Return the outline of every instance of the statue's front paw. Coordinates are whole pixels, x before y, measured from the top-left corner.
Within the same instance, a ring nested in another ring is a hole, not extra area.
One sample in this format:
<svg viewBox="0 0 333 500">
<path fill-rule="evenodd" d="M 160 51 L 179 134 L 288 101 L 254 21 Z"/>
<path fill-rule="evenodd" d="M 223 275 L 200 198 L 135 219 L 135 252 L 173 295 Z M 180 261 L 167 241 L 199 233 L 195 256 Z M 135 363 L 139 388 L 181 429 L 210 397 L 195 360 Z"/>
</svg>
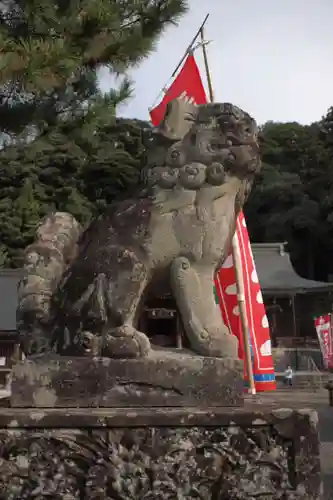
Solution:
<svg viewBox="0 0 333 500">
<path fill-rule="evenodd" d="M 150 342 L 147 336 L 143 333 L 128 325 L 123 325 L 123 326 L 116 328 L 107 334 L 104 340 L 104 345 L 102 349 L 102 356 L 113 358 L 139 358 L 147 356 L 150 351 Z"/>
<path fill-rule="evenodd" d="M 238 340 L 234 335 L 230 334 L 221 334 L 217 336 L 210 335 L 208 332 L 204 331 L 201 334 L 202 340 L 206 339 L 206 343 L 204 340 L 200 345 L 198 342 L 198 348 L 197 350 L 200 354 L 211 357 L 238 359 Z"/>
<path fill-rule="evenodd" d="M 189 325 L 188 334 L 192 349 L 198 354 L 203 356 L 236 359 L 238 358 L 238 339 L 233 335 L 228 332 L 226 328 L 223 328 L 212 325 L 210 327 L 206 328 L 202 325 L 197 324 L 197 322 L 190 322 Z"/>
</svg>

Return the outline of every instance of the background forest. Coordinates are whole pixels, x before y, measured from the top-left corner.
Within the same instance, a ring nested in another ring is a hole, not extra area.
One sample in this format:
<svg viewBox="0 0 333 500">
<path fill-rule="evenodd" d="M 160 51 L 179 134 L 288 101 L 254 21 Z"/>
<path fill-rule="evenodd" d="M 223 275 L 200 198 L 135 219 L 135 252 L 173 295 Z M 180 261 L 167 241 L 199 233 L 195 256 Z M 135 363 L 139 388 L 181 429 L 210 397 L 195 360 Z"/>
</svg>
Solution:
<svg viewBox="0 0 333 500">
<path fill-rule="evenodd" d="M 143 131 L 150 124 L 137 120 L 117 118 L 117 107 L 131 97 L 131 83 L 126 76 L 127 70 L 138 63 L 154 49 L 154 44 L 168 24 L 176 22 L 186 10 L 188 2 L 180 0 L 151 0 L 112 2 L 108 0 L 83 0 L 74 2 L 69 0 L 1 0 L 0 5 L 0 45 L 3 49 L 0 64 L 0 267 L 20 267 L 22 251 L 31 241 L 37 221 L 49 210 L 70 211 L 84 224 L 101 211 L 119 194 L 138 181 L 145 154 Z M 263 166 L 245 210 L 252 242 L 287 242 L 295 268 L 303 276 L 325 281 L 333 271 L 333 111 L 331 108 L 322 119 L 308 126 L 292 123 L 267 123 L 260 129 Z M 98 71 L 106 66 L 118 82 L 118 87 L 105 94 L 98 88 Z"/>
</svg>

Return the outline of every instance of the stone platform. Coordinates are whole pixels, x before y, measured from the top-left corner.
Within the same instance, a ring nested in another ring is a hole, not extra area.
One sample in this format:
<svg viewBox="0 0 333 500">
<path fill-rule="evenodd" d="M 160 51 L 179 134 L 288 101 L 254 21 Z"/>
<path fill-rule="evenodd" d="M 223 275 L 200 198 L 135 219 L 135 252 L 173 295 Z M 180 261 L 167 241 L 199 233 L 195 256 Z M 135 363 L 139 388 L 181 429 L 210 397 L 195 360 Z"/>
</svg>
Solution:
<svg viewBox="0 0 333 500">
<path fill-rule="evenodd" d="M 321 494 L 317 413 L 311 410 L 270 409 L 265 407 L 247 405 L 243 408 L 125 408 L 103 409 L 2 409 L 0 416 L 0 498 L 15 500 L 42 498 L 60 498 L 68 500 L 169 500 L 173 499 L 236 500 L 320 500 Z"/>
<path fill-rule="evenodd" d="M 123 407 L 146 406 L 151 407 L 222 406 L 243 406 L 243 362 L 234 359 L 201 357 L 184 351 L 160 349 L 152 352 L 148 357 L 133 360 L 85 357 L 74 358 L 46 355 L 29 358 L 13 367 L 11 407 L 40 407 L 44 408 L 63 407 Z"/>
</svg>

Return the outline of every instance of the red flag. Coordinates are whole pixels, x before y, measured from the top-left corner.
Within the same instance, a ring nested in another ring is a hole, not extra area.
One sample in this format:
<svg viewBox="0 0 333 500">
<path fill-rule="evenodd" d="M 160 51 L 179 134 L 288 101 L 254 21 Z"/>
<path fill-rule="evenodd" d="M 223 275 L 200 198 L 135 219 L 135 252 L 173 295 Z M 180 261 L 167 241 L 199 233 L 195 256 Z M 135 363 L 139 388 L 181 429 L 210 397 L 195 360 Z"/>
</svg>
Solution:
<svg viewBox="0 0 333 500">
<path fill-rule="evenodd" d="M 251 348 L 254 378 L 257 391 L 275 390 L 275 381 L 274 366 L 271 351 L 270 331 L 254 262 L 244 215 L 242 212 L 237 220 L 236 233 L 239 242 L 242 265 L 247 316 L 249 327 L 249 337 Z M 215 286 L 223 319 L 232 334 L 236 335 L 239 341 L 239 358 L 244 360 L 244 354 L 242 330 L 239 313 L 236 285 L 236 277 L 231 252 L 222 267 L 218 272 L 215 282 Z M 161 103 L 150 112 L 152 123 L 157 127 L 165 115 L 167 103 L 182 95 L 193 100 L 197 104 L 207 104 L 207 99 L 200 75 L 199 70 L 193 55 L 189 55 L 178 75 L 166 93 Z M 245 367 L 245 380 L 247 378 Z"/>
<path fill-rule="evenodd" d="M 172 100 L 181 96 L 192 98 L 196 104 L 203 104 L 207 103 L 207 99 L 200 75 L 199 70 L 193 55 L 189 55 L 186 60 L 181 70 L 166 93 L 160 104 L 150 111 L 151 120 L 154 126 L 158 126 L 164 117 L 165 115 L 167 104 Z"/>
</svg>

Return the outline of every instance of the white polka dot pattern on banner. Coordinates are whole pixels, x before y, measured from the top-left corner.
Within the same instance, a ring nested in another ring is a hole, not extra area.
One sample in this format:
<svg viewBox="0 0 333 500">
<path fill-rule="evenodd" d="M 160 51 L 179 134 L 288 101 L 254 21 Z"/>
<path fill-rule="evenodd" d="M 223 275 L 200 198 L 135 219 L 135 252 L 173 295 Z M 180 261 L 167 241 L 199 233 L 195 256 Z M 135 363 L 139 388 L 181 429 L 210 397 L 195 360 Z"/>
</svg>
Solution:
<svg viewBox="0 0 333 500">
<path fill-rule="evenodd" d="M 261 292 L 260 290 L 257 294 L 256 299 L 259 304 L 263 304 L 263 297 Z"/>
<path fill-rule="evenodd" d="M 271 340 L 268 340 L 262 344 L 260 348 L 260 352 L 262 356 L 271 356 L 272 353 L 271 348 Z"/>
<path fill-rule="evenodd" d="M 225 289 L 225 293 L 228 295 L 235 295 L 237 294 L 237 290 L 236 283 L 230 285 Z"/>
<path fill-rule="evenodd" d="M 222 266 L 222 268 L 227 269 L 232 268 L 233 266 L 233 260 L 232 255 L 229 255 L 225 261 L 224 262 Z"/>
<path fill-rule="evenodd" d="M 253 283 L 259 283 L 259 281 L 257 273 L 255 269 L 254 268 L 251 274 L 251 279 Z"/>
<path fill-rule="evenodd" d="M 239 316 L 240 314 L 239 306 L 235 306 L 233 309 L 233 311 L 232 311 L 235 316 Z"/>
<path fill-rule="evenodd" d="M 236 234 L 238 238 L 240 248 L 243 272 L 244 288 L 246 312 L 250 330 L 253 334 L 252 343 L 254 358 L 254 365 L 259 374 L 273 370 L 270 335 L 269 334 L 269 324 L 265 309 L 263 297 L 261 290 L 260 283 L 247 230 L 246 221 L 242 212 L 237 221 Z M 240 315 L 240 310 L 237 297 L 237 290 L 236 279 L 232 254 L 229 254 L 218 272 L 218 278 L 219 288 L 223 298 L 220 305 L 223 319 L 229 330 L 233 333 L 240 339 L 242 334 L 239 321 Z M 242 344 L 240 340 L 240 356 L 244 356 Z"/>
<path fill-rule="evenodd" d="M 269 324 L 268 319 L 266 315 L 264 315 L 264 317 L 262 319 L 262 327 L 264 328 L 268 328 L 269 326 Z"/>
</svg>

